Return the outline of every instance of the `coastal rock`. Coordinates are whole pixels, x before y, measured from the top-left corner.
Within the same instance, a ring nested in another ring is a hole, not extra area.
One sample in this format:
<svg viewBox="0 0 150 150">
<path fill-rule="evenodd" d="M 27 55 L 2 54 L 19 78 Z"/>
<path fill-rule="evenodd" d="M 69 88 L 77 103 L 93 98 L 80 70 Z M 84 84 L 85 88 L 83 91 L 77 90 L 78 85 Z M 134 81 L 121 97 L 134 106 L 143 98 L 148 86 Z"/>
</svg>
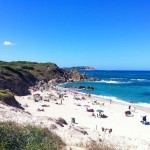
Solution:
<svg viewBox="0 0 150 150">
<path fill-rule="evenodd" d="M 94 87 L 92 86 L 87 86 L 86 90 L 87 89 L 90 90 L 94 90 Z"/>
<path fill-rule="evenodd" d="M 86 89 L 86 86 L 79 86 L 76 88 L 81 89 Z"/>
<path fill-rule="evenodd" d="M 81 74 L 76 70 L 78 69 L 73 68 L 70 72 L 70 77 L 73 81 L 77 81 L 86 80 L 87 78 L 86 74 Z"/>
<path fill-rule="evenodd" d="M 78 86 L 74 86 L 68 85 L 70 86 L 65 85 L 67 86 L 64 86 L 64 88 L 69 88 L 78 89 L 82 90 L 80 89 L 93 90 L 94 90 L 94 87 L 92 86 L 82 86 L 84 85 Z"/>
</svg>

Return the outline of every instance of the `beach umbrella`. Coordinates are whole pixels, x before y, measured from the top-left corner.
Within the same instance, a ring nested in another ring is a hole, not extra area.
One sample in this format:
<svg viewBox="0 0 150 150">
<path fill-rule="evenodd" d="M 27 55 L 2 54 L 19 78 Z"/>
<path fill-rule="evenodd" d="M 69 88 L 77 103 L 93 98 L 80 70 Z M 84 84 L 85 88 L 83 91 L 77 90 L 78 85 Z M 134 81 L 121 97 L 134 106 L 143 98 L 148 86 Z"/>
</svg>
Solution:
<svg viewBox="0 0 150 150">
<path fill-rule="evenodd" d="M 103 110 L 99 109 L 98 108 L 97 112 L 105 112 Z"/>
<path fill-rule="evenodd" d="M 84 105 L 84 107 L 91 107 L 88 105 Z"/>
</svg>

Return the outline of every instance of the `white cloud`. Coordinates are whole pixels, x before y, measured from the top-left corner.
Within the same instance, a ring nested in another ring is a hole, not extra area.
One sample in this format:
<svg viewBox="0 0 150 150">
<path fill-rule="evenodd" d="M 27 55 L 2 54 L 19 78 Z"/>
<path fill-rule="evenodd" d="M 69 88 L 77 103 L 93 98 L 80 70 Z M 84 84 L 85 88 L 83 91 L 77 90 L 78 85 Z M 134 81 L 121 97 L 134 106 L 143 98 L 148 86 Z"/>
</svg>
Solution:
<svg viewBox="0 0 150 150">
<path fill-rule="evenodd" d="M 11 46 L 16 44 L 9 41 L 4 41 L 3 45 L 6 46 Z"/>
</svg>

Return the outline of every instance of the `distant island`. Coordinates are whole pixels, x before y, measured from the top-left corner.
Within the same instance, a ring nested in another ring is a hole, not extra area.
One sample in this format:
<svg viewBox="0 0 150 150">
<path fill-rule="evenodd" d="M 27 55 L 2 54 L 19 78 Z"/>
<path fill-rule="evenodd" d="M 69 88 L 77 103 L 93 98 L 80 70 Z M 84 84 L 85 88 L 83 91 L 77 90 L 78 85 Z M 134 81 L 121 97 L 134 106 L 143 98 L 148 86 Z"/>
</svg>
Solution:
<svg viewBox="0 0 150 150">
<path fill-rule="evenodd" d="M 70 70 L 74 69 L 79 70 L 95 70 L 95 68 L 90 66 L 77 66 L 73 67 L 66 67 L 62 69 Z"/>
</svg>

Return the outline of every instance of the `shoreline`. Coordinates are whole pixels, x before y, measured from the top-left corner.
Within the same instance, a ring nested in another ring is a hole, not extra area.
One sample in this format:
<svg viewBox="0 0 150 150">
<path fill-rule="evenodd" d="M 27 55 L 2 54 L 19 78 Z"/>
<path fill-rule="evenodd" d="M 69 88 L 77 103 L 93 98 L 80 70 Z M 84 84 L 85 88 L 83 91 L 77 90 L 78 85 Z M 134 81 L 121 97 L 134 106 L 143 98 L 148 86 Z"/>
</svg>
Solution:
<svg viewBox="0 0 150 150">
<path fill-rule="evenodd" d="M 109 101 L 111 100 L 112 102 L 117 104 L 129 106 L 130 105 L 137 108 L 137 109 L 150 113 L 150 106 L 142 106 L 144 105 L 143 104 L 147 104 L 150 105 L 150 103 L 141 103 L 141 102 L 137 103 L 131 103 L 121 99 L 122 100 L 115 98 L 116 99 L 112 99 L 113 96 L 107 96 L 101 95 L 91 94 L 91 96 L 97 98 L 95 99 L 100 100 L 104 102 Z M 80 91 L 80 90 L 72 88 L 65 88 L 60 85 L 62 85 L 67 83 L 68 82 L 61 84 L 59 84 L 55 87 L 61 88 L 65 90 L 66 90 L 66 89 L 71 91 L 73 92 L 77 92 L 81 94 L 87 94 L 88 92 L 87 93 L 83 92 Z M 142 105 L 138 104 L 140 103 L 142 104 Z"/>
</svg>

